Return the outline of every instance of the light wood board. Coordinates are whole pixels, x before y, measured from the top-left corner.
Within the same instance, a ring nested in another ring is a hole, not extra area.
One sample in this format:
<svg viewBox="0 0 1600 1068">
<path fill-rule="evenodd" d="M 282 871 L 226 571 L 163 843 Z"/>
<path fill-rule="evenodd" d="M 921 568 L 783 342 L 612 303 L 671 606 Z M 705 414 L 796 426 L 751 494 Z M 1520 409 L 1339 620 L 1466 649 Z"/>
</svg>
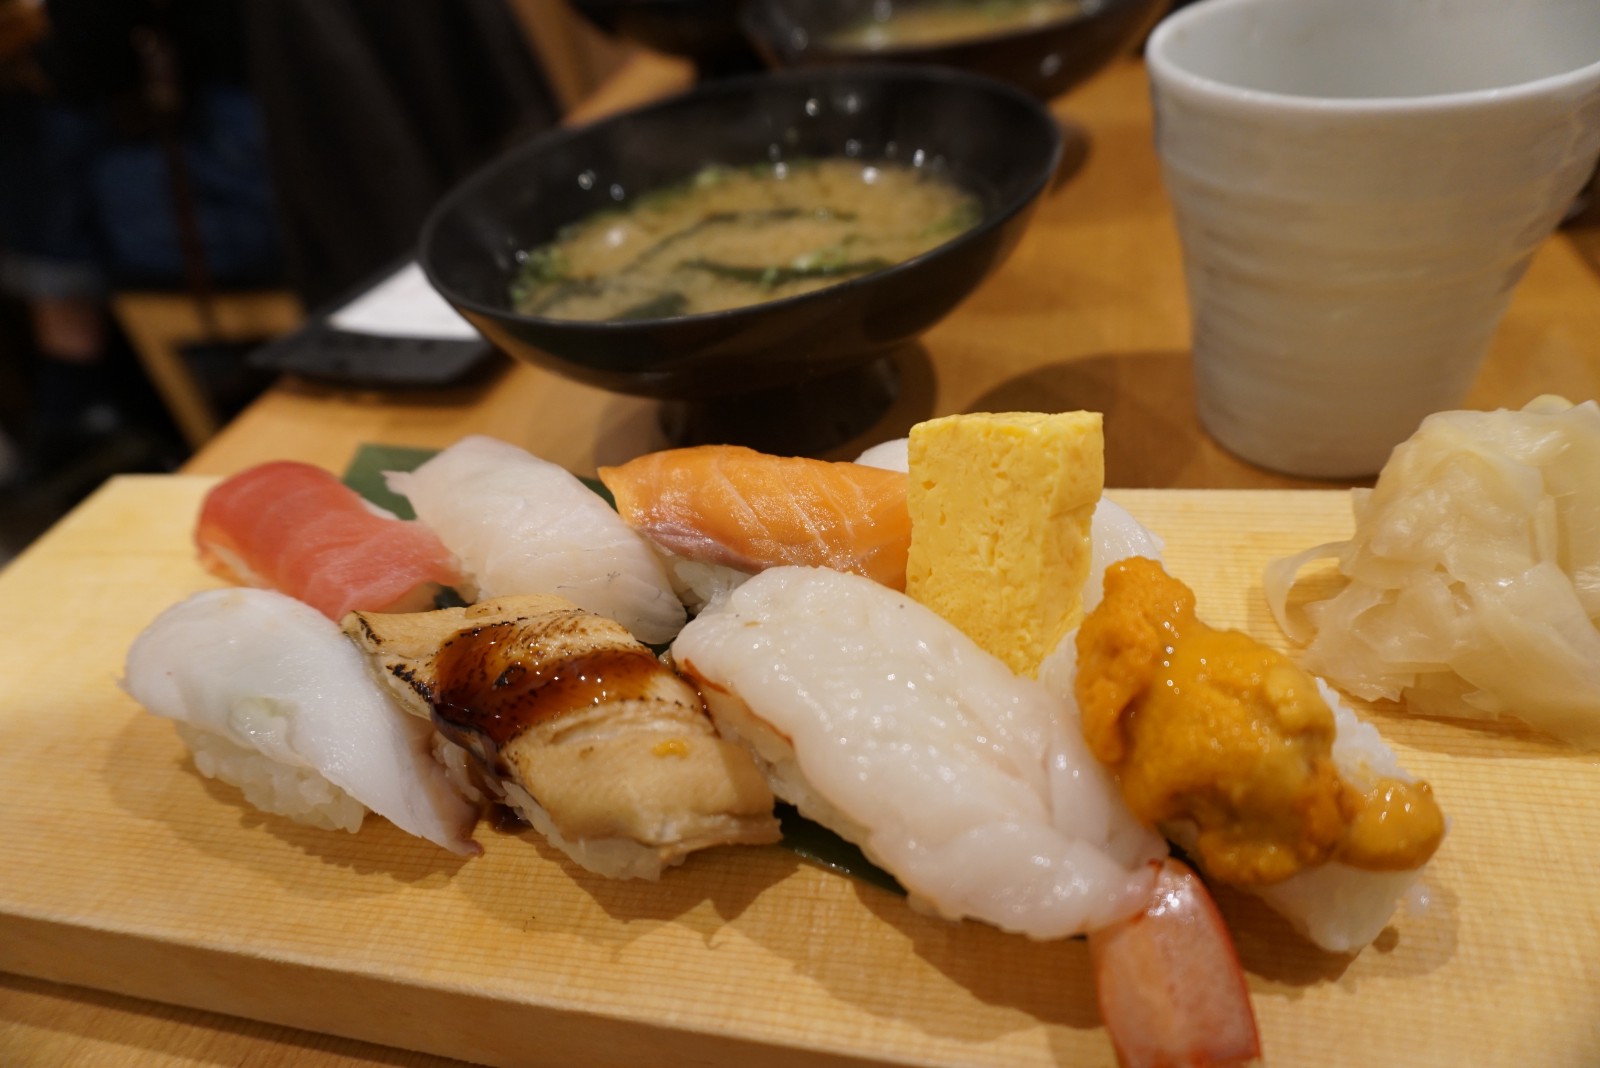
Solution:
<svg viewBox="0 0 1600 1068">
<path fill-rule="evenodd" d="M 899 897 L 811 866 L 780 847 L 705 852 L 654 884 L 610 882 L 577 870 L 536 840 L 480 829 L 487 854 L 466 862 L 371 819 L 359 835 L 311 830 L 249 810 L 234 791 L 198 776 L 168 722 L 142 712 L 116 685 L 131 638 L 164 607 L 214 582 L 195 565 L 189 535 L 207 478 L 150 476 L 115 479 L 1 574 L 0 833 L 11 858 L 0 870 L 0 969 L 495 1065 L 788 1064 L 1111 1065 L 1081 941 L 1038 944 L 972 923 L 952 924 L 913 914 Z M 1600 761 L 1518 729 L 1465 727 L 1377 711 L 1373 719 L 1410 768 L 1433 782 L 1453 826 L 1427 877 L 1428 909 L 1400 916 L 1375 944 L 1352 958 L 1319 953 L 1247 897 L 1219 894 L 1248 974 L 1269 1064 L 1597 1065 L 1600 1053 Z M 1112 494 L 1167 540 L 1169 567 L 1196 588 L 1203 616 L 1283 644 L 1262 600 L 1259 575 L 1266 560 L 1344 534 L 1349 524 L 1346 494 L 1328 491 L 1121 491 Z"/>
</svg>

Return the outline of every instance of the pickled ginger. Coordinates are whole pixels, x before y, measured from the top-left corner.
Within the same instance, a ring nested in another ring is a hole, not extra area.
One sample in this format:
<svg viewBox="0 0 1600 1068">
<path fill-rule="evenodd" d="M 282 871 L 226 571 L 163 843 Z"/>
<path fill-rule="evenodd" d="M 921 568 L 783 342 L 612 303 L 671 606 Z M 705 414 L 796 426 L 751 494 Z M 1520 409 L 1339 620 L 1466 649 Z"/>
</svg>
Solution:
<svg viewBox="0 0 1600 1068">
<path fill-rule="evenodd" d="M 1354 490 L 1355 534 L 1347 541 L 1318 546 L 1269 566 L 1265 584 L 1272 609 L 1286 635 L 1305 644 L 1302 666 L 1359 698 L 1401 701 L 1420 714 L 1479 719 L 1513 717 L 1587 750 L 1600 747 L 1600 404 L 1541 397 L 1520 410 L 1444 412 L 1428 417 L 1411 439 L 1397 447 L 1371 490 Z M 1288 589 L 1306 563 L 1332 556 L 1349 582 L 1336 596 L 1307 605 L 1304 621 L 1287 613 Z"/>
</svg>

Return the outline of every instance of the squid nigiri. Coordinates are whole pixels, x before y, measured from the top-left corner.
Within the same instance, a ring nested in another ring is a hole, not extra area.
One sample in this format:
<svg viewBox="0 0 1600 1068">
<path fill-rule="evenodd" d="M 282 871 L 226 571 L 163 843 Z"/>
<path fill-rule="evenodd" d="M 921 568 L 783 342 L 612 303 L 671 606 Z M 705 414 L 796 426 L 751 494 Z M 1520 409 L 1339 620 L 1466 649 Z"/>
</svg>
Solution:
<svg viewBox="0 0 1600 1068">
<path fill-rule="evenodd" d="M 723 844 L 761 844 L 778 840 L 772 795 L 748 756 L 716 734 L 696 692 L 618 624 L 557 597 L 532 595 L 483 602 L 466 608 L 398 615 L 351 613 L 344 626 L 408 710 L 422 719 L 431 718 L 452 741 L 470 752 L 490 788 L 581 867 L 612 877 L 654 878 L 695 850 Z"/>
<path fill-rule="evenodd" d="M 163 612 L 135 639 L 126 658 L 124 689 L 148 711 L 174 720 L 201 773 L 238 787 L 253 806 L 312 826 L 356 831 L 370 809 L 405 830 L 463 855 L 480 852 L 470 835 L 478 811 L 454 791 L 432 753 L 433 727 L 403 714 L 368 670 L 362 657 L 337 626 L 306 604 L 274 591 L 236 588 L 201 592 Z"/>
<path fill-rule="evenodd" d="M 668 642 L 685 621 L 685 611 L 658 556 L 645 541 L 572 474 L 513 445 L 483 436 L 468 436 L 409 472 L 388 474 L 388 488 L 406 497 L 420 518 L 455 553 L 483 599 L 519 594 L 553 594 L 619 622 L 643 642 Z"/>
<path fill-rule="evenodd" d="M 1069 703 L 1052 698 L 1037 681 L 1021 678 L 938 615 L 902 595 L 859 577 L 823 569 L 780 567 L 758 574 L 688 624 L 671 649 L 679 668 L 698 682 L 719 729 L 749 747 L 779 795 L 852 842 L 898 878 L 915 906 L 948 918 L 974 917 L 1039 939 L 1088 932 L 1104 1020 L 1124 1067 L 1243 1064 L 1260 1056 L 1256 1025 L 1230 936 L 1198 879 L 1165 857 L 1166 843 L 1131 818 L 1109 777 L 1083 746 Z"/>
<path fill-rule="evenodd" d="M 249 586 L 275 589 L 306 602 L 336 622 L 350 609 L 405 611 L 431 606 L 438 589 L 460 581 L 453 557 L 432 533 L 418 523 L 402 521 L 371 505 L 327 471 L 308 464 L 282 460 L 254 467 L 222 481 L 206 495 L 194 535 L 203 566 L 222 577 Z"/>
<path fill-rule="evenodd" d="M 818 568 L 782 567 L 762 571 L 688 624 L 671 647 L 677 667 L 698 683 L 720 731 L 739 740 L 754 754 L 777 794 L 854 843 L 903 883 L 914 904 L 948 918 L 972 917 L 1038 938 L 1060 937 L 1103 926 L 1141 909 L 1154 885 L 1150 862 L 1166 854 L 1165 842 L 1130 817 L 1107 774 L 1089 754 L 1062 704 L 1032 680 L 1020 678 L 945 620 L 901 594 L 855 575 Z"/>
<path fill-rule="evenodd" d="M 620 516 L 663 550 L 675 556 L 749 573 L 784 564 L 822 566 L 862 575 L 895 589 L 904 589 L 910 534 L 905 474 L 866 465 L 767 455 L 744 447 L 716 445 L 650 453 L 620 466 L 600 468 L 599 477 L 614 496 Z"/>
</svg>

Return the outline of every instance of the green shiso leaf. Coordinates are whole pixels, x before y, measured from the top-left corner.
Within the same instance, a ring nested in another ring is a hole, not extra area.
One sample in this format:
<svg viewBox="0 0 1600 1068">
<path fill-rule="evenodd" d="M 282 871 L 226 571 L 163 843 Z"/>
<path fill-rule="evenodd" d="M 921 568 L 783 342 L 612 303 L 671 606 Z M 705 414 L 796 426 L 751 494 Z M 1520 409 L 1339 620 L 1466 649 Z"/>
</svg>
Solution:
<svg viewBox="0 0 1600 1068">
<path fill-rule="evenodd" d="M 403 496 L 393 493 L 388 489 L 383 476 L 385 472 L 410 472 L 437 453 L 435 449 L 390 445 L 362 444 L 341 477 L 344 483 L 368 501 L 393 513 L 401 519 L 415 519 L 415 513 L 410 504 Z"/>
<path fill-rule="evenodd" d="M 825 868 L 851 876 L 893 892 L 903 894 L 904 890 L 895 878 L 869 861 L 858 847 L 826 828 L 804 817 L 791 805 L 780 802 L 776 807 L 782 833 L 782 844 L 797 854 Z"/>
<path fill-rule="evenodd" d="M 597 479 L 580 476 L 580 480 L 585 486 L 598 495 L 615 511 L 616 504 L 613 496 L 607 487 Z"/>
<path fill-rule="evenodd" d="M 857 847 L 826 828 L 803 817 L 790 805 L 779 803 L 776 809 L 782 831 L 782 844 L 800 856 L 822 866 L 897 893 L 905 892 L 893 877 L 869 861 Z M 366 499 L 406 519 L 415 519 L 415 513 L 404 498 L 389 491 L 383 479 L 384 472 L 413 470 L 437 453 L 436 449 L 388 445 L 362 444 L 342 475 L 343 482 Z M 604 485 L 594 478 L 580 477 L 580 481 L 615 509 L 615 501 Z M 445 590 L 436 601 L 436 607 L 460 606 L 464 603 L 453 590 Z"/>
</svg>

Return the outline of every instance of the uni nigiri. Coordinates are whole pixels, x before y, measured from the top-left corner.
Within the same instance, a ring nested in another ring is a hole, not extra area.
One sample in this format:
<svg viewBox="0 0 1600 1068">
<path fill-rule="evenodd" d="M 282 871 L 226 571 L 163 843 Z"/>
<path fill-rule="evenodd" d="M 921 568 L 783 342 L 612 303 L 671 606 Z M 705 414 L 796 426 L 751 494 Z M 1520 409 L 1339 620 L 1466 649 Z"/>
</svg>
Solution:
<svg viewBox="0 0 1600 1068">
<path fill-rule="evenodd" d="M 1328 689 L 1275 651 L 1240 632 L 1215 630 L 1196 618 L 1194 595 L 1153 561 L 1135 557 L 1110 566 L 1105 575 L 1105 597 L 1076 634 L 1076 675 L 1073 685 L 1087 742 L 1097 757 L 1116 773 L 1124 798 L 1135 815 L 1185 847 L 1211 877 L 1261 895 L 1325 949 L 1354 950 L 1376 935 L 1445 835 L 1445 820 L 1427 785 L 1404 773 L 1372 728 L 1363 728 Z"/>
<path fill-rule="evenodd" d="M 620 516 L 664 551 L 679 557 L 750 573 L 782 564 L 821 566 L 863 575 L 894 589 L 904 589 L 911 526 L 906 507 L 906 476 L 900 473 L 858 464 L 771 455 L 738 446 L 713 445 L 653 452 L 619 466 L 600 468 L 599 477 L 614 496 Z"/>
<path fill-rule="evenodd" d="M 723 844 L 761 844 L 778 840 L 773 796 L 747 754 L 716 735 L 698 694 L 618 624 L 557 597 L 530 594 L 420 614 L 351 613 L 344 629 L 369 656 L 394 693 L 415 716 L 431 720 L 455 743 L 470 752 L 486 784 L 580 866 L 606 876 L 654 878 L 695 850 Z"/>
<path fill-rule="evenodd" d="M 553 594 L 619 622 L 643 642 L 660 643 L 670 640 L 685 620 L 685 611 L 656 552 L 574 475 L 513 445 L 483 436 L 469 436 L 437 454 L 410 473 L 388 473 L 388 488 L 406 497 L 420 518 L 456 556 L 483 599 L 518 594 Z"/>
<path fill-rule="evenodd" d="M 431 752 L 434 728 L 403 713 L 369 671 L 363 657 L 332 622 L 302 602 L 271 590 L 235 588 L 202 592 L 164 611 L 136 638 L 127 655 L 123 687 L 148 711 L 174 720 L 201 773 L 238 787 L 253 806 L 309 825 L 355 832 L 369 809 L 405 830 L 463 855 L 480 851 L 470 836 L 478 811 L 455 793 Z"/>
<path fill-rule="evenodd" d="M 438 590 L 461 580 L 452 556 L 435 535 L 419 523 L 402 521 L 368 503 L 329 472 L 309 464 L 279 460 L 254 467 L 223 480 L 205 496 L 194 536 L 203 566 L 227 580 L 279 591 L 306 602 L 335 622 L 351 609 L 406 611 L 431 606 Z"/>
</svg>

